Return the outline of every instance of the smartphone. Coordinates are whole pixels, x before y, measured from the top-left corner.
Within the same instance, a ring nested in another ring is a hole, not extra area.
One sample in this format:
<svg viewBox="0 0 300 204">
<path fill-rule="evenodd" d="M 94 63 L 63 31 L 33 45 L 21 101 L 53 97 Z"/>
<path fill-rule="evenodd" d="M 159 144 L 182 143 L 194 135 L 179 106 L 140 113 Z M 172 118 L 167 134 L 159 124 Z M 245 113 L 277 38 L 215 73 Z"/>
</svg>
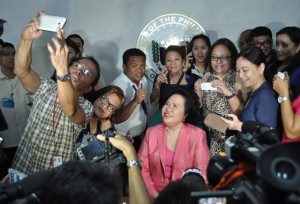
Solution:
<svg viewBox="0 0 300 204">
<path fill-rule="evenodd" d="M 56 32 L 57 28 L 63 28 L 66 22 L 66 18 L 65 17 L 55 16 L 48 15 L 44 15 L 39 17 L 39 22 L 40 24 L 39 29 L 42 30 L 54 32 Z"/>
<path fill-rule="evenodd" d="M 217 90 L 217 88 L 212 86 L 212 83 L 208 82 L 203 82 L 205 83 L 201 83 L 201 90 Z"/>
<path fill-rule="evenodd" d="M 15 183 L 21 180 L 27 176 L 27 175 L 21 172 L 11 168 L 9 168 L 8 171 L 10 183 L 11 184 Z"/>
<path fill-rule="evenodd" d="M 226 131 L 228 128 L 228 124 L 227 124 L 220 118 L 221 116 L 215 113 L 210 113 L 205 117 L 204 122 L 205 125 L 217 130 L 220 132 L 224 133 L 225 136 Z"/>
<path fill-rule="evenodd" d="M 277 74 L 280 79 L 284 80 L 285 78 L 285 74 L 282 72 L 278 72 Z"/>
</svg>

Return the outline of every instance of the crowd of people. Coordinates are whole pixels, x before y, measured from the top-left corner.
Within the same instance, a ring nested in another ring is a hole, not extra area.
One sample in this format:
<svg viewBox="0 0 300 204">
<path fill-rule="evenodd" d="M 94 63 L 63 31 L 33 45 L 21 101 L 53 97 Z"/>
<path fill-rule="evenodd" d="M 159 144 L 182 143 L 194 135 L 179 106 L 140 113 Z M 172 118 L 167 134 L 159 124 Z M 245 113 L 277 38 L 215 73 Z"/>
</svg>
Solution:
<svg viewBox="0 0 300 204">
<path fill-rule="evenodd" d="M 42 188 L 41 199 L 42 203 L 120 203 L 122 197 L 129 196 L 129 203 L 165 203 L 173 192 L 174 203 L 194 203 L 195 199 L 188 199 L 189 191 L 208 190 L 207 169 L 210 158 L 224 151 L 224 142 L 241 132 L 243 123 L 250 120 L 262 123 L 276 130 L 281 142 L 295 142 L 300 140 L 300 28 L 291 26 L 283 28 L 277 32 L 274 46 L 271 29 L 261 26 L 242 32 L 239 41 L 239 51 L 229 38 L 221 38 L 212 43 L 207 35 L 199 34 L 192 37 L 186 52 L 179 45 L 169 45 L 164 52 L 164 68 L 154 79 L 153 87 L 150 86 L 145 75 L 147 54 L 137 48 L 127 49 L 123 55 L 123 72 L 108 85 L 104 84 L 100 64 L 91 56 L 83 56 L 84 41 L 78 34 L 71 34 L 66 38 L 63 29 L 57 29 L 57 36 L 47 46 L 55 72 L 50 79 L 38 75 L 31 67 L 33 41 L 42 37 L 45 31 L 39 30 L 38 16 L 34 16 L 23 30 L 17 50 L 11 43 L 0 41 L 0 62 L 1 108 L 9 129 L 0 132 L 0 136 L 3 140 L 0 153 L 0 175 L 6 182 L 8 169 L 13 168 L 27 175 L 43 170 L 53 170 L 53 178 Z M 107 141 L 122 152 L 126 159 L 125 168 L 116 168 L 100 163 L 79 160 L 75 150 L 82 142 L 82 138 L 88 134 L 93 134 L 101 141 Z M 212 113 L 217 114 L 228 127 L 225 133 L 220 131 L 213 126 L 204 125 L 205 118 Z M 191 172 L 201 178 L 197 184 L 191 179 L 186 179 L 187 172 Z M 104 137 L 107 130 L 114 132 L 114 137 Z M 81 188 L 90 189 L 86 196 L 80 194 Z M 212 90 L 203 89 L 203 85 L 210 83 Z M 158 107 L 157 113 L 149 113 L 152 107 Z M 43 11 L 38 15 L 46 15 Z"/>
</svg>

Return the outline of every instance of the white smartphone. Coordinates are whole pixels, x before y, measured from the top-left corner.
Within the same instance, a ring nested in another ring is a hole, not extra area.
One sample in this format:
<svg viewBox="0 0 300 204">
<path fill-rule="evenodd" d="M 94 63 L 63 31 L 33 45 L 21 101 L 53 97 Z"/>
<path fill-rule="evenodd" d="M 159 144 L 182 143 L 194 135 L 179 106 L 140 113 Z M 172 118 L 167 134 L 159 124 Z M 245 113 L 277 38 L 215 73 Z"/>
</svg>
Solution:
<svg viewBox="0 0 300 204">
<path fill-rule="evenodd" d="M 212 83 L 208 82 L 203 82 L 205 83 L 201 83 L 201 90 L 217 90 L 217 88 L 212 86 Z"/>
<path fill-rule="evenodd" d="M 57 28 L 63 28 L 64 24 L 66 23 L 66 19 L 65 17 L 55 16 L 48 15 L 44 15 L 39 17 L 39 22 L 40 24 L 39 29 L 42 30 L 56 32 Z"/>
<path fill-rule="evenodd" d="M 27 175 L 21 172 L 11 168 L 9 168 L 8 171 L 10 183 L 11 184 L 15 183 L 21 180 L 27 176 Z"/>
<path fill-rule="evenodd" d="M 285 76 L 286 75 L 282 72 L 278 72 L 277 74 L 280 79 L 284 80 Z"/>
</svg>

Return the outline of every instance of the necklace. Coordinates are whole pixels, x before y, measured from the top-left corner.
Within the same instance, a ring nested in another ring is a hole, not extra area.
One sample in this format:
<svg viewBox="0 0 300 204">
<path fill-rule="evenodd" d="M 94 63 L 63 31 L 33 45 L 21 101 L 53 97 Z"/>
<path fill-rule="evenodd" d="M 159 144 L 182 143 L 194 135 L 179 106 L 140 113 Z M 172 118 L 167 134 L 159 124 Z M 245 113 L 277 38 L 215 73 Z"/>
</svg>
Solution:
<svg viewBox="0 0 300 204">
<path fill-rule="evenodd" d="M 177 134 L 181 132 L 181 128 L 177 130 L 170 130 L 167 126 L 166 128 L 168 133 L 173 134 Z"/>
<path fill-rule="evenodd" d="M 184 74 L 185 73 L 181 72 L 181 75 L 178 80 L 176 84 L 177 85 L 179 85 L 181 82 L 183 78 Z M 168 72 L 167 77 L 168 84 L 172 84 L 170 82 L 171 80 L 170 79 L 170 75 Z"/>
</svg>

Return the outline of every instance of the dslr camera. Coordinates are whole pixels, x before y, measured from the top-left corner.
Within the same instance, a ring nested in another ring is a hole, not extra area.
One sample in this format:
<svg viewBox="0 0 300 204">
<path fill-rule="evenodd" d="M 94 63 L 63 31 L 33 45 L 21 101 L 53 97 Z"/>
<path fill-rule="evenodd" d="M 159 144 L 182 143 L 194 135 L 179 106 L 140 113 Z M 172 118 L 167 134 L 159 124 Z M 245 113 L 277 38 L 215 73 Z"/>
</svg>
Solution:
<svg viewBox="0 0 300 204">
<path fill-rule="evenodd" d="M 76 150 L 79 159 L 84 161 L 97 162 L 105 163 L 115 165 L 123 164 L 127 161 L 121 151 L 115 148 L 109 141 L 109 137 L 115 137 L 115 132 L 111 129 L 107 130 L 102 133 L 106 136 L 106 141 L 103 142 L 98 140 L 95 135 L 91 134 L 84 135 L 82 141 L 80 145 Z"/>
</svg>

